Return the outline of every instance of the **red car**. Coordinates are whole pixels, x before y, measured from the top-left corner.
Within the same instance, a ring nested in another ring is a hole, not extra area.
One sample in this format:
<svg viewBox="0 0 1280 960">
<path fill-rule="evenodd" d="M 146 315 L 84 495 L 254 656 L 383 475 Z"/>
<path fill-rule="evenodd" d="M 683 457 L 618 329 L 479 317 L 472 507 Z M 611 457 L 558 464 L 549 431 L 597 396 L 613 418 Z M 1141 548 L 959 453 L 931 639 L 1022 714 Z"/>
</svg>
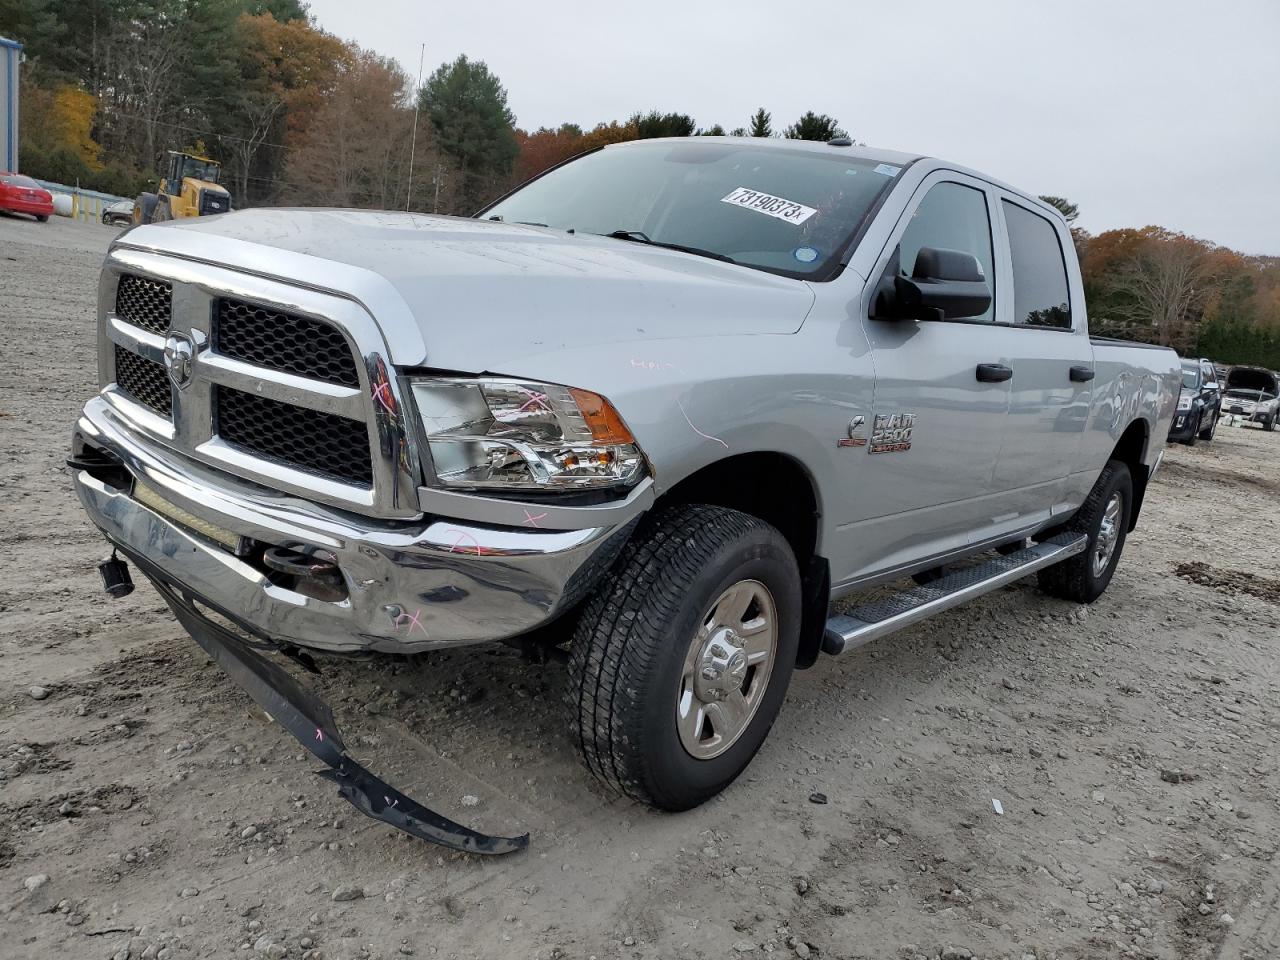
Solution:
<svg viewBox="0 0 1280 960">
<path fill-rule="evenodd" d="M 52 194 L 41 187 L 31 178 L 19 174 L 0 172 L 0 211 L 7 211 L 32 215 L 42 222 L 47 221 L 54 211 Z"/>
</svg>

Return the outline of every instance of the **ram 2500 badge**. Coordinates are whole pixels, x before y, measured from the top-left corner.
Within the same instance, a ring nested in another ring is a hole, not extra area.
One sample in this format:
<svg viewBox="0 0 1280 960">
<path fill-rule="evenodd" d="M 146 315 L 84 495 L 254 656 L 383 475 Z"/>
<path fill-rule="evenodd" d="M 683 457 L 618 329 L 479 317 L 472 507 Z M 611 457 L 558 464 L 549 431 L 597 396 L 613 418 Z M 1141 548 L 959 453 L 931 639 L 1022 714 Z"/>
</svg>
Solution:
<svg viewBox="0 0 1280 960">
<path fill-rule="evenodd" d="M 668 811 L 693 807 L 721 791 L 749 764 L 779 712 L 792 673 L 1033 572 L 1050 595 L 1088 604 L 1106 590 L 1161 457 L 1181 383 L 1174 352 L 1090 338 L 1078 265 L 1065 221 L 1041 201 L 974 171 L 930 158 L 831 144 L 692 137 L 611 146 L 552 169 L 470 219 L 338 210 L 256 210 L 130 230 L 112 246 L 100 278 L 100 390 L 73 428 L 72 482 L 89 515 L 115 548 L 150 578 L 189 633 L 321 760 L 345 797 L 368 813 L 424 838 L 483 853 L 518 849 L 526 839 L 484 836 L 421 807 L 349 758 L 331 713 L 263 647 L 311 665 L 313 652 L 416 652 L 525 637 L 567 647 L 566 724 L 590 771 L 620 792 Z M 879 602 L 832 602 L 910 575 L 919 583 Z M 129 590 L 128 567 L 114 554 L 102 571 L 114 593 Z"/>
</svg>

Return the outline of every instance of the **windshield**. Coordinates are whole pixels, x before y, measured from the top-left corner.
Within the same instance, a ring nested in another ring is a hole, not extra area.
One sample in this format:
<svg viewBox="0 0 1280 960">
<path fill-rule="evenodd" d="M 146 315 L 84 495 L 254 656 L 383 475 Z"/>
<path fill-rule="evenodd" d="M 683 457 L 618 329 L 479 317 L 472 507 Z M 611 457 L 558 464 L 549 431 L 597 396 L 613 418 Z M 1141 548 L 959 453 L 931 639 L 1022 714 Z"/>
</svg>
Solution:
<svg viewBox="0 0 1280 960">
<path fill-rule="evenodd" d="M 1199 374 L 1198 367 L 1194 365 L 1183 365 L 1182 370 L 1182 383 L 1185 388 L 1194 389 L 1198 386 L 1199 378 Z"/>
<path fill-rule="evenodd" d="M 660 142 L 609 148 L 584 156 L 537 179 L 478 216 L 602 235 L 627 234 L 620 242 L 650 242 L 677 246 L 775 273 L 804 278 L 827 279 L 876 202 L 903 168 L 858 158 L 838 146 L 826 154 L 724 141 L 691 142 Z"/>
<path fill-rule="evenodd" d="M 26 188 L 40 189 L 38 183 L 26 175 L 11 174 L 0 175 L 0 182 L 13 186 L 20 186 Z"/>
<path fill-rule="evenodd" d="M 219 166 L 216 162 L 203 161 L 188 157 L 184 163 L 183 178 L 191 178 L 218 183 Z"/>
</svg>

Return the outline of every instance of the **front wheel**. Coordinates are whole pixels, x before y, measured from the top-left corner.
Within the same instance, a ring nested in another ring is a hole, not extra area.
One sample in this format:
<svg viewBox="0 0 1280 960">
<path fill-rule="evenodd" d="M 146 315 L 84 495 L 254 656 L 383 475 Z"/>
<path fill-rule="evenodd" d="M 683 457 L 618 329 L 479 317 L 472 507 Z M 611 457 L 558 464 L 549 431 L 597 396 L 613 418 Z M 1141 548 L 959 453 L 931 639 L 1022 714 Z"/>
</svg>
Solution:
<svg viewBox="0 0 1280 960">
<path fill-rule="evenodd" d="M 1264 429 L 1268 432 L 1274 431 L 1275 427 L 1275 417 L 1271 417 L 1264 421 Z"/>
<path fill-rule="evenodd" d="M 49 215 L 37 215 L 36 218 L 39 222 L 43 223 L 49 220 Z"/>
<path fill-rule="evenodd" d="M 1087 534 L 1086 551 L 1038 572 L 1040 588 L 1054 597 L 1090 604 L 1103 593 L 1109 584 L 1124 547 L 1132 509 L 1133 489 L 1129 468 L 1122 462 L 1113 459 L 1107 463 L 1086 500 L 1063 530 Z"/>
<path fill-rule="evenodd" d="M 645 519 L 608 576 L 585 605 L 572 641 L 565 703 L 571 732 L 589 769 L 601 780 L 633 798 L 665 810 L 685 810 L 701 804 L 723 790 L 745 769 L 763 742 L 780 709 L 796 658 L 801 618 L 801 587 L 797 563 L 788 543 L 775 528 L 753 516 L 717 506 L 679 504 Z"/>
<path fill-rule="evenodd" d="M 1199 432 L 1200 439 L 1207 441 L 1211 441 L 1215 434 L 1219 416 L 1214 412 L 1208 426 L 1203 429 Z"/>
</svg>

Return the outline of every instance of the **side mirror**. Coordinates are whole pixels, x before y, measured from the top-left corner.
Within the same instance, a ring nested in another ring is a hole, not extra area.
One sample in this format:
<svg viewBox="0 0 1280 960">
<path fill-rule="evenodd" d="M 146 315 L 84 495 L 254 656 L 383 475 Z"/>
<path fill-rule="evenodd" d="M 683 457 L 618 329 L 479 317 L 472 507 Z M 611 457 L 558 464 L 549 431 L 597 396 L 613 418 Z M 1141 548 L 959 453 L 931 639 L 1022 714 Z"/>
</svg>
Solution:
<svg viewBox="0 0 1280 960">
<path fill-rule="evenodd" d="M 902 319 L 935 320 L 974 317 L 985 313 L 991 304 L 992 296 L 981 266 L 977 258 L 965 252 L 939 248 L 920 248 L 910 277 L 901 276 L 899 251 L 895 251 L 877 292 L 874 317 L 880 319 Z"/>
</svg>

